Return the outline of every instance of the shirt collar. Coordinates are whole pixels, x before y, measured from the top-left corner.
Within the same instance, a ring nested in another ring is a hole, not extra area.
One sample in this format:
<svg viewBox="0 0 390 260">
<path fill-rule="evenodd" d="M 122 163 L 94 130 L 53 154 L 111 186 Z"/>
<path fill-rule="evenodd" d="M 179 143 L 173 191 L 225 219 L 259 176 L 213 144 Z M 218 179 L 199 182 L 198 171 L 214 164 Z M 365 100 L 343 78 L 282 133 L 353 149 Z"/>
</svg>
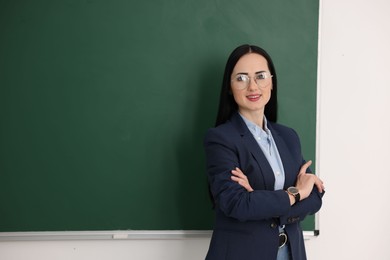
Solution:
<svg viewBox="0 0 390 260">
<path fill-rule="evenodd" d="M 270 135 L 270 131 L 268 127 L 268 122 L 264 114 L 264 119 L 264 130 L 260 127 L 251 121 L 246 118 L 240 113 L 238 114 L 241 116 L 248 128 L 252 133 L 253 134 L 257 134 L 264 135 L 264 133 L 267 137 Z"/>
</svg>

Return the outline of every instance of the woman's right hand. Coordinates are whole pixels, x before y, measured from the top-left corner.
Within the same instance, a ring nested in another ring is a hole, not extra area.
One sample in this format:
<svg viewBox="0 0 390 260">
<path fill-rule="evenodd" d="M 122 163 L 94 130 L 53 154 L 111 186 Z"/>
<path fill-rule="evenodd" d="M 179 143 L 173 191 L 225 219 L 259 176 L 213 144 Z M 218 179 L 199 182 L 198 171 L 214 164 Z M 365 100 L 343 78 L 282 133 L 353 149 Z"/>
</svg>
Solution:
<svg viewBox="0 0 390 260">
<path fill-rule="evenodd" d="M 312 163 L 311 159 L 303 165 L 302 166 L 298 175 L 297 180 L 296 186 L 300 193 L 300 199 L 302 200 L 308 197 L 312 191 L 312 190 L 314 186 L 315 185 L 321 194 L 324 190 L 324 188 L 323 181 L 315 175 L 311 173 L 306 172 Z"/>
</svg>

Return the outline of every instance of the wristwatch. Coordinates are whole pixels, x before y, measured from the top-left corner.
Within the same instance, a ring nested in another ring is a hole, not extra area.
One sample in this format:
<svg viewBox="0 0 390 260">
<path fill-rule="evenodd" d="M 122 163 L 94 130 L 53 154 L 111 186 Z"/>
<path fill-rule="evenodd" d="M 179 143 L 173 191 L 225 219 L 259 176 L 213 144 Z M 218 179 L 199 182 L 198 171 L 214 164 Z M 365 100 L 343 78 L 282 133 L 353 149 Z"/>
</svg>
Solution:
<svg viewBox="0 0 390 260">
<path fill-rule="evenodd" d="M 296 187 L 292 186 L 287 189 L 288 194 L 291 194 L 295 199 L 295 203 L 299 202 L 300 200 L 300 195 L 299 191 Z"/>
</svg>

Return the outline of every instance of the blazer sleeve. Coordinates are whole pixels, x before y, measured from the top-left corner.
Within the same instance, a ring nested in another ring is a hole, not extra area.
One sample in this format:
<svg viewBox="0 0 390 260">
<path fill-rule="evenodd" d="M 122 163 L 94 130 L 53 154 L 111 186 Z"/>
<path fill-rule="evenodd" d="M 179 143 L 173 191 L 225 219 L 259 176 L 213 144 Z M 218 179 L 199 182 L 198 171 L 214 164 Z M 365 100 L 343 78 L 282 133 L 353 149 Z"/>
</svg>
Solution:
<svg viewBox="0 0 390 260">
<path fill-rule="evenodd" d="M 268 219 L 289 214 L 291 208 L 288 195 L 285 191 L 256 190 L 252 192 L 248 192 L 239 184 L 231 180 L 231 171 L 236 167 L 240 167 L 240 156 L 248 156 L 237 143 L 240 137 L 233 132 L 227 129 L 213 128 L 207 132 L 204 140 L 204 144 L 206 156 L 206 163 L 208 178 L 211 190 L 216 206 L 227 216 L 243 221 Z"/>
<path fill-rule="evenodd" d="M 315 186 L 312 191 L 308 198 L 297 203 L 292 206 L 287 214 L 280 216 L 280 224 L 283 225 L 288 224 L 292 224 L 296 222 L 303 221 L 304 219 L 307 215 L 311 215 L 317 212 L 321 208 L 322 204 L 322 198 L 325 192 L 322 193 L 321 194 Z"/>
<path fill-rule="evenodd" d="M 315 185 L 310 195 L 305 199 L 297 203 L 292 206 L 287 214 L 280 216 L 280 224 L 283 225 L 288 224 L 292 224 L 296 222 L 303 221 L 307 215 L 311 215 L 319 211 L 322 205 L 322 198 L 325 192 L 320 193 Z M 293 148 L 298 149 L 295 151 L 291 151 L 300 156 L 301 166 L 306 163 L 302 156 L 301 149 L 300 140 L 298 135 L 293 129 L 289 128 L 290 132 L 289 138 L 284 139 L 286 140 L 290 140 L 286 142 L 289 149 L 293 150 Z M 310 167 L 307 172 L 311 173 Z"/>
</svg>

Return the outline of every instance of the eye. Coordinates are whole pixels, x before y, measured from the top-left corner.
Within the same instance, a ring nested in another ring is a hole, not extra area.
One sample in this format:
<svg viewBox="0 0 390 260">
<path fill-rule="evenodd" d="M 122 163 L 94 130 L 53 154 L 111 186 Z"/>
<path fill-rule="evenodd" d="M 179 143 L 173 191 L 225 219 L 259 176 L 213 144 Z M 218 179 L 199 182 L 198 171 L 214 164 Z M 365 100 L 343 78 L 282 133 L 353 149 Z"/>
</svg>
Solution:
<svg viewBox="0 0 390 260">
<path fill-rule="evenodd" d="M 267 78 L 267 73 L 265 72 L 261 72 L 257 74 L 256 75 L 256 80 L 262 80 Z"/>
<path fill-rule="evenodd" d="M 248 82 L 248 80 L 249 80 L 247 75 L 239 75 L 236 77 L 236 81 L 241 82 Z"/>
</svg>

